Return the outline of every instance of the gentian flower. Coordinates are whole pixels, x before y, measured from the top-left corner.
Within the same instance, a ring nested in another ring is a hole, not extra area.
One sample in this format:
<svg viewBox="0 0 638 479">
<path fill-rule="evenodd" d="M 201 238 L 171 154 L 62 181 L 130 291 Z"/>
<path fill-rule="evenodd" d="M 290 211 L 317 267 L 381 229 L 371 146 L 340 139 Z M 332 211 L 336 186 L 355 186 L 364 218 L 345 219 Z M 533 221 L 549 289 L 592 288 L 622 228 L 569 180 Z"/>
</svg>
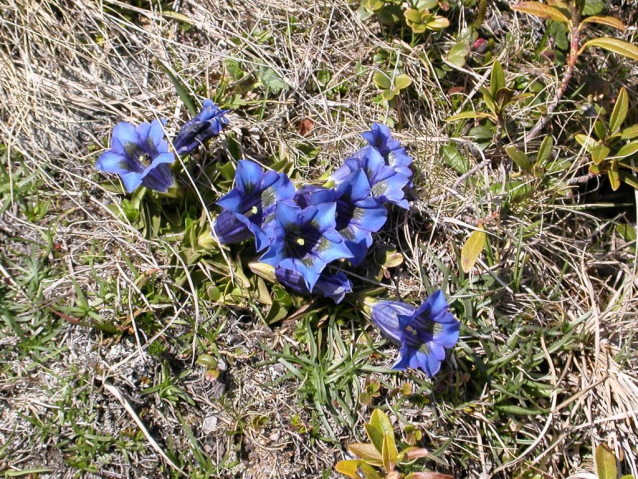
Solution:
<svg viewBox="0 0 638 479">
<path fill-rule="evenodd" d="M 405 176 L 412 177 L 412 171 L 410 167 L 413 160 L 407 153 L 405 148 L 401 146 L 400 142 L 396 139 L 392 137 L 390 130 L 386 125 L 374 123 L 369 131 L 362 133 L 361 136 L 367 141 L 369 145 L 377 149 L 385 159 L 386 164 Z"/>
<path fill-rule="evenodd" d="M 217 202 L 225 211 L 221 213 L 215 222 L 214 227 L 215 233 L 221 243 L 229 243 L 249 238 L 251 234 L 255 236 L 257 252 L 268 247 L 270 241 L 268 235 L 264 229 L 265 225 L 273 219 L 277 202 L 292 199 L 295 193 L 294 187 L 286 175 L 271 171 L 264 172 L 263 168 L 254 162 L 246 160 L 240 160 L 237 165 L 235 180 L 235 187 Z"/>
<path fill-rule="evenodd" d="M 396 171 L 394 168 L 387 165 L 383 157 L 377 149 L 371 146 L 367 146 L 357 151 L 352 157 L 345 161 L 343 166 L 333 173 L 330 178 L 337 186 L 344 181 L 345 181 L 349 174 L 358 170 L 364 170 L 371 189 L 371 196 L 383 203 L 389 202 L 397 205 L 405 209 L 409 208 L 408 202 L 405 198 L 404 188 L 410 181 L 408 177 Z"/>
<path fill-rule="evenodd" d="M 111 149 L 100 155 L 97 160 L 95 167 L 100 171 L 119 174 L 127 192 L 131 193 L 141 185 L 160 192 L 167 192 L 174 182 L 169 165 L 175 161 L 175 155 L 168 151 L 168 144 L 164 137 L 163 125 L 166 120 L 160 121 L 156 119 L 150 124 L 145 122 L 136 127 L 128 122 L 120 122 L 114 127 L 111 140 Z"/>
<path fill-rule="evenodd" d="M 305 208 L 312 205 L 316 206 L 323 203 L 335 202 L 336 198 L 336 191 L 333 189 L 311 184 L 309 185 L 304 185 L 300 188 L 296 190 L 294 197 L 294 203 L 302 208 Z"/>
<path fill-rule="evenodd" d="M 364 260 L 366 253 L 372 242 L 372 234 L 380 230 L 386 222 L 387 216 L 387 210 L 378 199 L 372 197 L 370 185 L 366 175 L 363 170 L 354 171 L 342 182 L 336 188 L 337 205 L 336 212 L 336 228 L 342 237 L 353 256 L 350 261 L 353 266 L 357 266 Z"/>
<path fill-rule="evenodd" d="M 307 286 L 304 277 L 297 271 L 280 267 L 274 269 L 276 277 L 279 283 L 293 290 L 298 293 L 319 295 L 330 298 L 337 304 L 343 300 L 346 293 L 352 292 L 352 283 L 342 271 L 335 274 L 328 274 L 325 269 L 320 275 L 311 292 Z"/>
<path fill-rule="evenodd" d="M 335 228 L 335 219 L 336 203 L 324 203 L 303 208 L 291 202 L 279 202 L 276 207 L 275 220 L 269 223 L 270 247 L 261 257 L 260 261 L 275 267 L 279 267 L 297 272 L 303 277 L 308 291 L 313 291 L 321 273 L 327 264 L 338 259 L 353 257 Z"/>
<path fill-rule="evenodd" d="M 371 318 L 385 336 L 394 343 L 401 346 L 399 358 L 391 368 L 395 369 L 404 370 L 408 367 L 422 369 L 429 377 L 433 377 L 439 370 L 441 363 L 445 358 L 445 348 L 451 348 L 457 343 L 459 336 L 460 323 L 449 311 L 449 306 L 442 292 L 438 290 L 427 298 L 425 302 L 418 308 L 399 301 L 380 301 L 371 305 Z"/>
<path fill-rule="evenodd" d="M 224 116 L 229 110 L 222 110 L 212 101 L 208 99 L 204 101 L 202 111 L 184 124 L 173 141 L 173 145 L 176 152 L 182 156 L 189 153 L 209 139 L 219 134 L 223 128 L 229 124 L 229 120 Z"/>
</svg>

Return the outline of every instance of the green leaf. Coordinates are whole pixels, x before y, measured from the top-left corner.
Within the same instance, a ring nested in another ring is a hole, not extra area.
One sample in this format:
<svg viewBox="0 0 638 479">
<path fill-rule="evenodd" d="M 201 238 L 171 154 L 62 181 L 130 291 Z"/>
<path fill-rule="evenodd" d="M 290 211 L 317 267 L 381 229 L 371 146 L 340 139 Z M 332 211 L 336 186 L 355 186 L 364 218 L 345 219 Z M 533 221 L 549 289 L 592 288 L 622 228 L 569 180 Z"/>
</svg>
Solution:
<svg viewBox="0 0 638 479">
<path fill-rule="evenodd" d="M 265 66 L 261 66 L 258 73 L 258 77 L 263 86 L 270 90 L 273 94 L 279 94 L 283 90 L 288 90 L 288 85 L 277 72 L 273 69 Z"/>
<path fill-rule="evenodd" d="M 511 6 L 512 9 L 518 11 L 528 14 L 543 18 L 547 18 L 564 23 L 569 23 L 569 18 L 557 8 L 537 2 L 523 1 Z"/>
<path fill-rule="evenodd" d="M 627 224 L 621 223 L 622 224 L 617 224 L 615 229 L 618 235 L 622 237 L 626 241 L 628 242 L 632 241 L 636 241 L 637 238 L 636 231 L 631 224 Z"/>
<path fill-rule="evenodd" d="M 582 134 L 578 134 L 574 136 L 576 140 L 580 145 L 585 147 L 587 151 L 591 151 L 589 150 L 597 145 L 597 144 L 596 140 L 587 135 Z"/>
<path fill-rule="evenodd" d="M 610 182 L 613 191 L 615 191 L 619 188 L 621 183 L 619 174 L 618 169 L 618 163 L 615 161 L 613 161 L 611 167 L 607 172 Z M 615 471 L 614 473 L 613 479 L 617 477 Z M 599 478 L 601 477 L 599 474 Z"/>
<path fill-rule="evenodd" d="M 404 15 L 407 21 L 418 24 L 421 23 L 421 13 L 416 9 L 410 8 L 410 9 L 405 10 Z"/>
<path fill-rule="evenodd" d="M 165 72 L 168 76 L 173 84 L 180 98 L 186 107 L 192 115 L 196 115 L 198 111 L 194 105 L 194 104 L 189 93 L 188 87 L 173 73 L 171 69 L 160 61 L 160 65 Z"/>
<path fill-rule="evenodd" d="M 616 479 L 617 477 L 616 458 L 614 454 L 605 444 L 601 444 L 596 449 L 595 454 L 596 472 L 599 479 Z"/>
<path fill-rule="evenodd" d="M 603 145 L 597 145 L 589 149 L 589 152 L 595 164 L 599 164 L 607 158 L 610 152 L 610 150 L 607 146 Z"/>
<path fill-rule="evenodd" d="M 353 454 L 360 459 L 364 460 L 374 465 L 382 465 L 382 454 L 377 450 L 373 444 L 361 443 L 354 443 L 348 445 L 348 450 Z"/>
<path fill-rule="evenodd" d="M 462 174 L 466 173 L 469 169 L 469 161 L 459 152 L 458 148 L 454 145 L 442 145 L 440 152 L 443 158 L 446 165 L 455 170 L 459 173 Z"/>
<path fill-rule="evenodd" d="M 581 22 L 581 24 L 592 23 L 596 23 L 601 24 L 615 28 L 622 31 L 625 31 L 626 27 L 624 23 L 620 20 L 614 17 L 608 16 L 589 16 L 591 17 L 584 18 Z"/>
<path fill-rule="evenodd" d="M 498 111 L 503 111 L 504 107 L 508 105 L 511 101 L 514 95 L 514 91 L 511 89 L 505 87 L 498 90 L 498 91 L 495 97 L 496 103 L 498 106 Z"/>
<path fill-rule="evenodd" d="M 397 89 L 388 89 L 382 91 L 382 98 L 387 101 L 391 100 L 398 94 L 399 90 Z"/>
<path fill-rule="evenodd" d="M 621 130 L 620 129 L 626 118 L 628 113 L 629 103 L 628 95 L 624 87 L 620 89 L 620 90 L 613 110 L 610 117 L 609 124 L 609 129 L 612 135 L 616 133 Z"/>
<path fill-rule="evenodd" d="M 401 15 L 402 11 L 399 5 L 394 5 L 386 4 L 383 8 L 378 11 L 377 14 L 379 22 L 385 25 L 393 25 L 401 21 Z"/>
<path fill-rule="evenodd" d="M 373 82 L 381 89 L 385 90 L 390 89 L 392 85 L 390 77 L 385 73 L 384 72 L 378 71 L 373 76 Z"/>
<path fill-rule="evenodd" d="M 470 45 L 466 42 L 458 42 L 451 47 L 447 55 L 447 61 L 453 65 L 461 68 L 465 65 L 468 55 L 470 51 Z"/>
<path fill-rule="evenodd" d="M 484 248 L 486 243 L 486 234 L 482 227 L 479 229 L 474 231 L 468 238 L 463 246 L 461 253 L 461 264 L 462 270 L 466 273 L 470 272 Z"/>
<path fill-rule="evenodd" d="M 394 78 L 394 84 L 396 89 L 402 90 L 406 88 L 411 85 L 412 81 L 410 77 L 408 75 L 404 74 L 400 74 Z"/>
<path fill-rule="evenodd" d="M 497 92 L 506 86 L 504 73 L 501 65 L 499 61 L 495 60 L 492 67 L 491 71 L 490 84 L 490 91 L 494 99 L 497 95 Z"/>
<path fill-rule="evenodd" d="M 594 124 L 594 133 L 595 133 L 599 140 L 603 140 L 607 137 L 608 131 L 607 127 L 603 121 L 599 120 L 597 120 Z"/>
<path fill-rule="evenodd" d="M 355 479 L 383 479 L 383 477 L 371 466 L 364 461 L 360 460 L 346 460 L 344 461 L 339 461 L 335 466 L 336 471 L 349 477 Z"/>
<path fill-rule="evenodd" d="M 497 107 L 496 103 L 495 98 L 488 89 L 484 87 L 479 88 L 483 95 L 483 99 L 487 107 L 496 117 L 499 113 L 499 109 Z"/>
<path fill-rule="evenodd" d="M 535 160 L 536 165 L 541 166 L 548 160 L 552 157 L 552 154 L 554 143 L 553 137 L 551 135 L 547 135 L 542 142 L 536 157 L 536 162 Z"/>
<path fill-rule="evenodd" d="M 504 149 L 508 155 L 522 170 L 527 171 L 531 170 L 532 164 L 526 154 L 522 151 L 518 149 L 513 145 L 508 146 Z"/>
<path fill-rule="evenodd" d="M 414 6 L 418 10 L 431 10 L 438 6 L 438 0 L 417 0 Z"/>
<path fill-rule="evenodd" d="M 629 143 L 622 146 L 618 151 L 615 156 L 622 158 L 625 157 L 632 155 L 638 151 L 638 141 L 634 141 Z"/>
<path fill-rule="evenodd" d="M 466 111 L 452 116 L 446 119 L 446 122 L 452 122 L 464 119 L 470 119 L 474 118 L 479 119 L 488 118 L 496 120 L 496 116 L 490 113 L 470 111 Z"/>
<path fill-rule="evenodd" d="M 621 138 L 624 139 L 628 139 L 630 140 L 638 137 L 638 124 L 635 124 L 622 130 L 621 134 Z"/>
<path fill-rule="evenodd" d="M 638 48 L 636 45 L 614 38 L 603 37 L 589 40 L 581 47 L 581 51 L 588 47 L 599 47 L 612 52 L 617 53 L 633 60 L 638 60 Z"/>
<path fill-rule="evenodd" d="M 387 415 L 381 409 L 375 409 L 373 412 L 369 423 L 365 424 L 365 428 L 371 441 L 379 452 L 382 453 L 383 437 L 386 434 L 390 434 L 394 437 L 393 427 Z"/>
<path fill-rule="evenodd" d="M 450 26 L 449 20 L 445 17 L 436 15 L 434 18 L 427 22 L 425 26 L 429 30 L 437 31 L 442 30 Z"/>
<path fill-rule="evenodd" d="M 589 16 L 590 15 L 597 15 L 603 11 L 604 7 L 604 0 L 585 0 L 584 7 L 581 15 Z"/>
<path fill-rule="evenodd" d="M 394 437 L 393 431 L 391 434 L 384 434 L 383 438 L 382 449 L 382 460 L 384 469 L 388 472 L 392 471 L 395 469 L 397 462 L 397 457 L 398 453 Z"/>
</svg>

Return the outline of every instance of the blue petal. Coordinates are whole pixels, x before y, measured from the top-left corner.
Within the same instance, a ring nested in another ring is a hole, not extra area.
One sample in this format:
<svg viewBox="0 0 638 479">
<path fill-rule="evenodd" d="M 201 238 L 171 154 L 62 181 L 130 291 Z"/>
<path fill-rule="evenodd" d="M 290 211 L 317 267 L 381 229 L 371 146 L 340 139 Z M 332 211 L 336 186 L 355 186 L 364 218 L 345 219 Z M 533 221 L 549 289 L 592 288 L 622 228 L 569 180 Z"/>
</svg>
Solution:
<svg viewBox="0 0 638 479">
<path fill-rule="evenodd" d="M 338 185 L 344 181 L 352 172 L 351 168 L 346 163 L 330 175 L 329 179 L 335 182 L 336 185 Z"/>
<path fill-rule="evenodd" d="M 215 234 L 222 244 L 234 243 L 248 239 L 252 236 L 250 231 L 245 224 L 238 220 L 235 214 L 229 211 L 225 210 L 219 214 L 214 223 L 213 226 Z"/>
<path fill-rule="evenodd" d="M 390 130 L 385 124 L 374 123 L 371 128 L 371 131 L 362 133 L 361 136 L 372 146 L 378 149 L 384 156 L 387 152 L 395 150 L 400 147 L 400 142 L 392 137 Z"/>
<path fill-rule="evenodd" d="M 352 291 L 352 284 L 345 274 L 342 272 L 338 272 L 337 274 L 333 275 L 322 274 L 316 284 L 313 290 L 313 294 L 320 294 L 326 297 L 333 299 L 334 302 L 338 304 L 343 300 L 346 294 Z"/>
<path fill-rule="evenodd" d="M 264 175 L 264 171 L 262 167 L 256 163 L 246 160 L 240 160 L 238 164 L 235 177 L 236 187 L 245 195 L 249 194 L 258 188 Z"/>
<path fill-rule="evenodd" d="M 135 130 L 137 134 L 139 139 L 138 141 L 145 142 L 146 142 L 149 136 L 150 131 L 151 127 L 151 124 L 147 122 L 144 122 L 137 126 Z"/>
<path fill-rule="evenodd" d="M 276 218 L 286 229 L 290 226 L 302 226 L 302 211 L 307 211 L 314 207 L 307 208 L 306 210 L 302 210 L 299 206 L 294 205 L 287 202 L 279 202 L 276 207 Z"/>
<path fill-rule="evenodd" d="M 112 133 L 112 148 L 118 153 L 126 154 L 126 150 L 123 148 L 129 143 L 133 143 L 137 144 L 138 140 L 138 136 L 133 125 L 127 122 L 121 122 L 116 124 Z"/>
<path fill-rule="evenodd" d="M 129 193 L 131 193 L 141 185 L 142 181 L 142 174 L 132 172 L 121 175 L 121 179 L 126 191 Z"/>
<path fill-rule="evenodd" d="M 148 135 L 149 143 L 150 141 L 155 148 L 159 153 L 159 148 L 163 141 L 165 134 L 163 126 L 163 122 L 156 119 L 152 121 Z"/>
<path fill-rule="evenodd" d="M 271 222 L 266 230 L 269 238 L 269 245 L 267 250 L 258 260 L 276 267 L 286 258 L 285 251 L 286 246 L 285 235 L 285 230 L 283 226 L 279 221 L 276 220 Z"/>
<path fill-rule="evenodd" d="M 437 359 L 433 352 L 425 353 L 427 352 L 417 351 L 415 356 L 416 360 L 416 366 L 423 370 L 427 375 L 431 378 L 439 372 L 441 364 L 441 360 Z"/>
<path fill-rule="evenodd" d="M 349 251 L 353 255 L 349 259 L 350 263 L 355 267 L 359 266 L 364 260 L 367 254 L 369 246 L 370 240 L 372 239 L 370 234 L 368 233 L 369 238 L 365 237 L 357 241 L 353 241 L 347 240 L 344 242 Z"/>
<path fill-rule="evenodd" d="M 285 268 L 278 266 L 275 270 L 275 274 L 278 281 L 283 285 L 293 290 L 298 293 L 305 294 L 309 294 L 310 292 L 307 287 L 306 282 L 301 274 L 295 270 Z"/>
<path fill-rule="evenodd" d="M 336 235 L 339 239 L 339 242 L 330 241 L 326 236 L 326 231 L 324 235 L 313 249 L 312 252 L 320 261 L 315 261 L 315 268 L 320 273 L 325 265 L 339 259 L 347 259 L 352 257 L 353 255 L 337 233 L 333 230 Z"/>
<path fill-rule="evenodd" d="M 371 318 L 374 323 L 386 337 L 396 344 L 402 344 L 403 330 L 400 323 L 400 316 L 409 316 L 413 314 L 416 309 L 414 306 L 400 301 L 380 301 L 373 304 L 371 310 Z"/>
<path fill-rule="evenodd" d="M 152 169 L 150 169 L 143 175 L 142 184 L 146 187 L 153 190 L 161 192 L 167 192 L 170 187 L 174 184 L 174 180 L 168 164 L 164 163 L 158 165 Z"/>
<path fill-rule="evenodd" d="M 240 206 L 242 202 L 243 198 L 241 193 L 237 189 L 233 189 L 228 193 L 217 201 L 217 204 L 226 210 L 228 210 L 236 213 L 240 211 Z"/>
<path fill-rule="evenodd" d="M 155 168 L 161 164 L 173 164 L 175 161 L 175 157 L 173 153 L 167 152 L 169 153 L 162 153 L 157 156 L 151 163 L 146 170 L 151 170 Z"/>
<path fill-rule="evenodd" d="M 392 367 L 392 369 L 401 370 L 406 370 L 412 360 L 413 360 L 415 351 L 411 349 L 406 346 L 402 346 L 399 353 L 399 357 L 395 363 Z"/>
<path fill-rule="evenodd" d="M 333 202 L 329 203 L 323 203 L 316 206 L 316 214 L 313 215 L 312 220 L 313 224 L 316 224 L 316 229 L 322 232 L 329 229 L 334 229 L 336 226 L 335 214 L 336 210 L 336 203 Z M 311 208 L 306 209 L 311 211 Z"/>
<path fill-rule="evenodd" d="M 95 168 L 102 171 L 122 175 L 130 172 L 129 166 L 126 158 L 119 154 L 109 150 L 99 156 L 96 163 Z"/>
<path fill-rule="evenodd" d="M 431 315 L 436 317 L 445 313 L 449 312 L 449 306 L 447 301 L 443 292 L 439 289 L 430 295 L 419 309 L 419 311 L 429 309 Z"/>
<path fill-rule="evenodd" d="M 285 258 L 277 265 L 283 268 L 293 270 L 297 272 L 302 276 L 309 291 L 312 291 L 319 277 L 320 272 L 317 272 L 312 264 L 309 265 L 296 258 Z"/>
</svg>

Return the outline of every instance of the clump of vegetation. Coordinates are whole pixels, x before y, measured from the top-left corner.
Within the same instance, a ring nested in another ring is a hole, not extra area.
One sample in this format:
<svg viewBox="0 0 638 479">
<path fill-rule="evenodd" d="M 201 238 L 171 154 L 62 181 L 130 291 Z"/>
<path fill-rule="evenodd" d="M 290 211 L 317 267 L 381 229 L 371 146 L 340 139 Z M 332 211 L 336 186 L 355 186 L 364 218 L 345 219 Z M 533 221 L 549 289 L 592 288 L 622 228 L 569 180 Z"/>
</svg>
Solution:
<svg viewBox="0 0 638 479">
<path fill-rule="evenodd" d="M 0 297 L 0 470 L 5 476 L 196 477 L 347 477 L 432 479 L 475 477 L 630 479 L 638 475 L 635 451 L 638 368 L 636 357 L 636 154 L 636 7 L 620 0 L 546 0 L 513 3 L 478 0 L 366 0 L 349 5 L 333 2 L 297 6 L 275 2 L 63 2 L 50 0 L 2 6 L 0 132 Z"/>
</svg>

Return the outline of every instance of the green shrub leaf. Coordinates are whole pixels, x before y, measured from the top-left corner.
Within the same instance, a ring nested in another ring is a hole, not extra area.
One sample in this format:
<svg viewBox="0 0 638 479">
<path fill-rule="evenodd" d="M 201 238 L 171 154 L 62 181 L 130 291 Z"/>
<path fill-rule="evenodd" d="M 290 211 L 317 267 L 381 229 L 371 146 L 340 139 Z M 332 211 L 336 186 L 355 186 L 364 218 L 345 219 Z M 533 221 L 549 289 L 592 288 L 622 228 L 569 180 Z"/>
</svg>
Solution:
<svg viewBox="0 0 638 479">
<path fill-rule="evenodd" d="M 513 10 L 543 18 L 547 18 L 564 23 L 569 23 L 569 18 L 564 13 L 557 8 L 537 2 L 532 2 L 526 1 L 524 2 L 519 2 L 511 7 Z"/>
<path fill-rule="evenodd" d="M 628 58 L 638 61 L 638 46 L 618 39 L 612 38 L 605 37 L 601 38 L 592 39 L 586 42 L 581 49 L 582 50 L 588 47 L 599 47 L 612 52 L 620 54 Z"/>
<path fill-rule="evenodd" d="M 619 131 L 626 118 L 628 113 L 629 103 L 628 95 L 624 87 L 620 89 L 614 108 L 610 117 L 609 124 L 609 129 L 612 135 Z"/>
</svg>

